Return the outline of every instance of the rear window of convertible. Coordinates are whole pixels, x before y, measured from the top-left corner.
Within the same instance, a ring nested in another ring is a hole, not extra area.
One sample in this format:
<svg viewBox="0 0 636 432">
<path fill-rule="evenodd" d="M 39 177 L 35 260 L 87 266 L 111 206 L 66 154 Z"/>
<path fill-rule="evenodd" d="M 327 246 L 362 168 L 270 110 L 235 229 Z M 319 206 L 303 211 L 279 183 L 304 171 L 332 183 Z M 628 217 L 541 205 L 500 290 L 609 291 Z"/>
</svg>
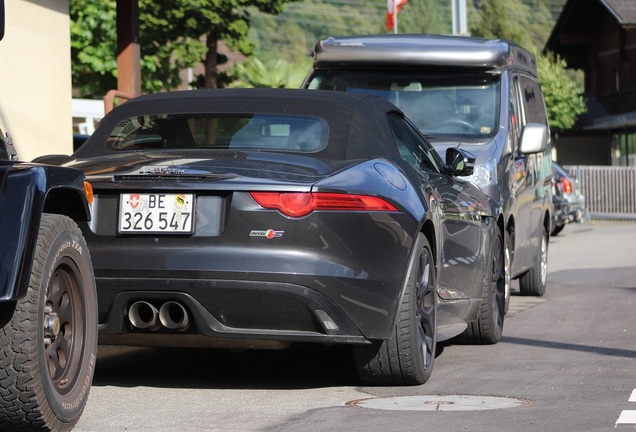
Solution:
<svg viewBox="0 0 636 432">
<path fill-rule="evenodd" d="M 107 142 L 108 149 L 112 151 L 128 151 L 152 149 L 219 149 L 306 152 L 317 152 L 326 147 L 329 136 L 329 126 L 325 120 L 317 117 L 273 114 L 239 114 L 235 115 L 219 114 L 191 115 L 175 114 L 137 116 L 125 119 L 114 128 Z"/>
</svg>

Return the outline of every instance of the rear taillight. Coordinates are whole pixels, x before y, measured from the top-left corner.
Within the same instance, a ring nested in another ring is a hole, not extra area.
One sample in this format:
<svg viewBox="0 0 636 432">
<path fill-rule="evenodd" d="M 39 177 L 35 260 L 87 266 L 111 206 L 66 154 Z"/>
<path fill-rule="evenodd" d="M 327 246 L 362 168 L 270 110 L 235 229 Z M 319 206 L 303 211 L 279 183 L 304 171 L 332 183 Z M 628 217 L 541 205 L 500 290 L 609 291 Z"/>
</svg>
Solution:
<svg viewBox="0 0 636 432">
<path fill-rule="evenodd" d="M 565 178 L 563 179 L 562 180 L 562 189 L 564 193 L 572 193 L 573 189 L 572 184 L 570 180 L 566 178 Z"/>
<path fill-rule="evenodd" d="M 377 211 L 393 212 L 398 211 L 393 205 L 382 199 L 377 197 L 362 195 L 355 195 L 332 193 L 321 193 L 275 192 L 251 192 L 250 194 L 259 205 L 265 208 L 278 210 L 285 215 L 292 217 L 302 217 L 316 210 L 347 211 Z"/>
</svg>

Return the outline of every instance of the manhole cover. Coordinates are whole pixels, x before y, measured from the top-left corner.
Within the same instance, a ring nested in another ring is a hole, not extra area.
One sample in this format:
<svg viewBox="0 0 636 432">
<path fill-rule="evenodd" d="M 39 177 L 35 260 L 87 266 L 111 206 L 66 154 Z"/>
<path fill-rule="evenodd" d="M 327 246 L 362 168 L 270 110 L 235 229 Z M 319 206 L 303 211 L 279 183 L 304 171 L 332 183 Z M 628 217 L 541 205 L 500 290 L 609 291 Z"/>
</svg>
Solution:
<svg viewBox="0 0 636 432">
<path fill-rule="evenodd" d="M 524 399 L 503 397 L 464 395 L 449 395 L 445 396 L 435 395 L 423 395 L 419 396 L 406 396 L 384 397 L 360 399 L 347 402 L 346 405 L 359 408 L 384 410 L 413 411 L 460 411 L 483 410 L 511 408 L 531 405 L 530 401 Z"/>
</svg>

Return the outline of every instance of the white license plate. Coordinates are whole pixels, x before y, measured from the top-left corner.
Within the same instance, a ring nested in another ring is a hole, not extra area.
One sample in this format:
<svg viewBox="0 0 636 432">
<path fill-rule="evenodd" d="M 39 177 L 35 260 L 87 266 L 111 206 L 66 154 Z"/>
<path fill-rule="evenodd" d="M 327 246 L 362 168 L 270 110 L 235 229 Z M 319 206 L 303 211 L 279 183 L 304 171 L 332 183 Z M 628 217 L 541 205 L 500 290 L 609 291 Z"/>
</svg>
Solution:
<svg viewBox="0 0 636 432">
<path fill-rule="evenodd" d="M 120 204 L 118 233 L 175 233 L 180 234 L 193 232 L 193 210 L 194 194 L 142 193 L 125 193 L 120 195 Z"/>
</svg>

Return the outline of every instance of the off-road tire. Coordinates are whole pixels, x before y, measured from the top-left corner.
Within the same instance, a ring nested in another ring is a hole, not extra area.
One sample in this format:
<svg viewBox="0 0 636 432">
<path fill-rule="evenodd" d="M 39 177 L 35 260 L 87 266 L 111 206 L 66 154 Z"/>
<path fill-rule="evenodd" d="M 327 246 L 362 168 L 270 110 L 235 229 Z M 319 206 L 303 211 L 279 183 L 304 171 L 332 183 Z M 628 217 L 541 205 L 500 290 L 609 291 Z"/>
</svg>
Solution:
<svg viewBox="0 0 636 432">
<path fill-rule="evenodd" d="M 354 358 L 358 375 L 364 384 L 373 385 L 417 385 L 425 383 L 431 376 L 435 359 L 437 338 L 436 319 L 437 297 L 436 288 L 436 272 L 430 245 L 425 236 L 420 234 L 416 243 L 416 255 L 409 272 L 406 287 L 401 300 L 394 329 L 389 340 L 374 341 L 371 345 L 354 345 Z"/>
<path fill-rule="evenodd" d="M 87 401 L 95 367 L 97 344 L 97 300 L 92 265 L 87 245 L 77 225 L 69 218 L 61 215 L 43 214 L 41 222 L 26 296 L 15 302 L 0 304 L 0 430 L 5 431 L 70 431 L 78 421 Z"/>
</svg>

